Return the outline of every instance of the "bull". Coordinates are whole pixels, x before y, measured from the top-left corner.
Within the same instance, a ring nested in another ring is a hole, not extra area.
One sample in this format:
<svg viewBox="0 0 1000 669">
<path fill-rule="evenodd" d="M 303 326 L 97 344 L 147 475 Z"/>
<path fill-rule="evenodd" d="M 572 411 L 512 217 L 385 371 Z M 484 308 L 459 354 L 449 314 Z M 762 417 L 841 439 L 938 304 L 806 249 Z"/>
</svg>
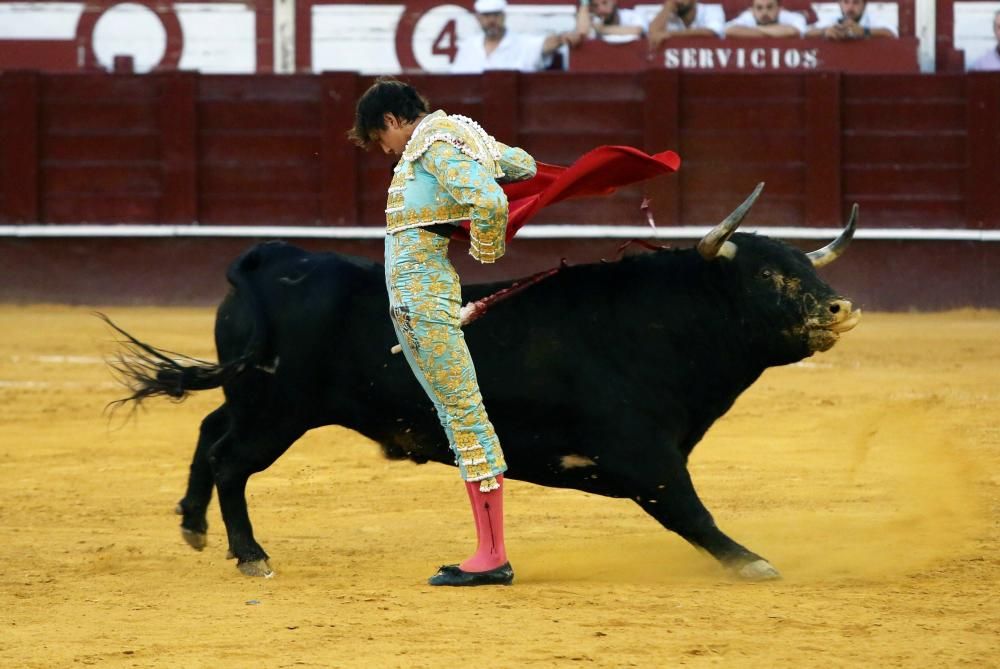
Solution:
<svg viewBox="0 0 1000 669">
<path fill-rule="evenodd" d="M 700 500 L 687 469 L 688 456 L 709 428 L 768 367 L 790 364 L 827 349 L 858 323 L 861 313 L 823 281 L 814 270 L 838 257 L 854 235 L 857 204 L 839 238 L 820 250 L 804 253 L 776 239 L 735 231 L 763 185 L 691 249 L 661 249 L 611 262 L 567 267 L 508 300 L 494 304 L 482 318 L 464 328 L 484 398 L 509 463 L 507 478 L 632 500 L 665 527 L 711 555 L 742 580 L 778 579 L 779 573 L 767 560 L 725 535 Z M 271 242 L 252 247 L 227 269 L 231 289 L 218 308 L 215 329 L 218 364 L 178 357 L 144 343 L 112 324 L 125 338 L 116 366 L 133 393 L 121 403 L 161 395 L 179 399 L 194 391 L 222 387 L 225 401 L 202 420 L 186 491 L 177 508 L 185 541 L 198 551 L 206 547 L 206 509 L 216 488 L 231 555 L 244 575 L 271 576 L 269 556 L 254 537 L 244 493 L 249 476 L 266 469 L 309 429 L 334 424 L 348 427 L 379 443 L 388 458 L 456 464 L 429 401 L 402 357 L 388 354 L 395 341 L 381 266 L 367 260 L 331 253 L 310 253 L 285 243 Z M 462 299 L 473 303 L 512 286 L 510 282 L 465 286 Z"/>
</svg>

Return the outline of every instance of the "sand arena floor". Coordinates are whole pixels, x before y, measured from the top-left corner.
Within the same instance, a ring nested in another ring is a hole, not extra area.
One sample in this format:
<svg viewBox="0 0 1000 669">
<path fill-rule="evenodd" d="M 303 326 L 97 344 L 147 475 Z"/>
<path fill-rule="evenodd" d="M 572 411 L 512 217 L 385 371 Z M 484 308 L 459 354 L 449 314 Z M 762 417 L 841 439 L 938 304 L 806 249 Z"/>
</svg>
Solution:
<svg viewBox="0 0 1000 669">
<path fill-rule="evenodd" d="M 102 362 L 112 336 L 85 308 L 0 306 L 0 667 L 417 667 L 530 666 L 983 667 L 1000 665 L 1000 313 L 967 311 L 930 315 L 869 315 L 831 351 L 794 366 L 770 370 L 710 432 L 693 454 L 692 475 L 721 526 L 783 571 L 783 582 L 740 584 L 628 502 L 510 482 L 507 532 L 518 581 L 511 589 L 433 590 L 423 580 L 441 563 L 464 557 L 473 537 L 467 502 L 454 469 L 386 462 L 374 444 L 343 428 L 311 432 L 271 469 L 251 479 L 248 496 L 258 538 L 272 556 L 273 580 L 243 578 L 226 558 L 221 519 L 213 502 L 208 549 L 197 554 L 181 541 L 173 508 L 183 491 L 198 424 L 221 397 L 212 391 L 178 406 L 158 400 L 126 425 L 101 414 L 106 402 L 121 395 Z M 160 346 L 213 360 L 211 309 L 112 308 L 107 311 L 128 330 Z"/>
</svg>

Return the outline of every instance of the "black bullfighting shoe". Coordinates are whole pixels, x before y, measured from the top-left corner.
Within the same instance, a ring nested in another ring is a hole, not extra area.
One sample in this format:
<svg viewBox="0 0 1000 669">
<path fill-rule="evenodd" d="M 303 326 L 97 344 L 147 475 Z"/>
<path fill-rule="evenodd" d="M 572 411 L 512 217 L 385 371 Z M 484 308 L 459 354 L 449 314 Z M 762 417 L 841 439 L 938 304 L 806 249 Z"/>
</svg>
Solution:
<svg viewBox="0 0 1000 669">
<path fill-rule="evenodd" d="M 442 566 L 435 575 L 427 581 L 431 586 L 469 586 L 492 585 L 512 585 L 514 573 L 509 561 L 499 567 L 485 572 L 465 572 L 456 564 Z"/>
</svg>

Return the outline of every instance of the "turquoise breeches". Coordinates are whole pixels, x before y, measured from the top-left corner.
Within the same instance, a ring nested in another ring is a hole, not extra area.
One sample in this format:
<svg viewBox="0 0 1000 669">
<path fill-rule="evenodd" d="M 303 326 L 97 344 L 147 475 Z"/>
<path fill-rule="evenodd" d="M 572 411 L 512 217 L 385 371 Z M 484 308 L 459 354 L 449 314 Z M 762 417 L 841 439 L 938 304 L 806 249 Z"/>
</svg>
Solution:
<svg viewBox="0 0 1000 669">
<path fill-rule="evenodd" d="M 497 487 L 496 477 L 507 469 L 498 439 L 484 407 L 473 363 L 460 325 L 461 289 L 459 279 L 448 258 L 448 238 L 418 227 L 387 235 L 385 241 L 385 269 L 392 321 L 403 353 L 416 377 L 434 404 L 464 481 L 481 481 L 481 490 L 488 491 Z"/>
</svg>

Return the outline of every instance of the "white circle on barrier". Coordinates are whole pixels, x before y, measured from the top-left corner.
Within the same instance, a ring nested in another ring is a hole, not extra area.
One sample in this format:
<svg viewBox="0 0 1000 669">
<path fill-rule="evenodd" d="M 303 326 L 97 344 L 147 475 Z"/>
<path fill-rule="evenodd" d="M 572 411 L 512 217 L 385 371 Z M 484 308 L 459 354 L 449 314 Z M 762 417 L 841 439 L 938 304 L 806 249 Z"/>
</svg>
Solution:
<svg viewBox="0 0 1000 669">
<path fill-rule="evenodd" d="M 134 3 L 121 3 L 110 8 L 101 15 L 94 28 L 92 42 L 94 53 L 99 63 L 108 70 L 112 69 L 115 56 L 129 55 L 133 57 L 135 73 L 149 72 L 161 62 L 166 51 L 167 37 L 166 29 L 157 14 L 146 6 Z"/>
<path fill-rule="evenodd" d="M 481 34 L 480 26 L 474 15 L 462 7 L 455 5 L 439 5 L 424 13 L 415 25 L 412 40 L 412 48 L 415 60 L 422 69 L 428 72 L 448 72 L 461 40 Z"/>
</svg>

